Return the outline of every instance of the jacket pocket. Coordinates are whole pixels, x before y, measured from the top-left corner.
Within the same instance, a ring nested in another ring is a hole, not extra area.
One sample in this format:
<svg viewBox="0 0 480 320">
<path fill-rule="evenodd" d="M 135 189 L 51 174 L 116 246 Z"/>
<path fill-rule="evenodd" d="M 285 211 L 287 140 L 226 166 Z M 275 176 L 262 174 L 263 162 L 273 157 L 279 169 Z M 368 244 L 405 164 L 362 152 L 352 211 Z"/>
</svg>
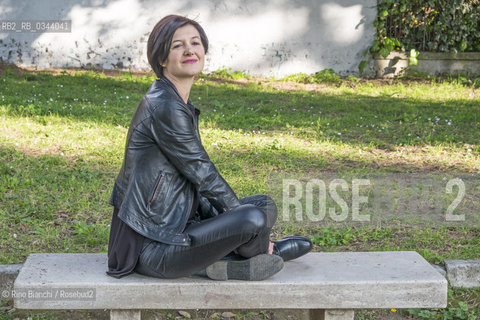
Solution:
<svg viewBox="0 0 480 320">
<path fill-rule="evenodd" d="M 150 209 L 152 203 L 156 197 L 160 189 L 164 179 L 163 180 L 164 176 L 163 172 L 160 172 L 159 176 L 156 181 L 154 189 L 152 195 L 151 195 L 147 204 L 147 207 Z"/>
</svg>

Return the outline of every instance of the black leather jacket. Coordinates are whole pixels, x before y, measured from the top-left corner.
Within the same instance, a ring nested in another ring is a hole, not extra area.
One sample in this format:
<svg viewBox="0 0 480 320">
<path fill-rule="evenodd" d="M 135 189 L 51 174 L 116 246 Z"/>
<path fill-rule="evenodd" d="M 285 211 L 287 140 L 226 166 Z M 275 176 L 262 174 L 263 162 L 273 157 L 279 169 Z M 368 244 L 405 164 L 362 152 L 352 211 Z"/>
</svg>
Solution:
<svg viewBox="0 0 480 320">
<path fill-rule="evenodd" d="M 186 246 L 190 245 L 190 238 L 184 231 L 193 203 L 195 192 L 200 198 L 199 212 L 204 219 L 234 208 L 240 205 L 237 197 L 226 181 L 221 176 L 208 156 L 201 142 L 198 127 L 199 110 L 189 103 L 185 104 L 172 83 L 164 77 L 154 82 L 140 103 L 129 127 L 123 164 L 115 183 L 109 204 L 119 208 L 118 217 L 137 232 L 146 237 L 163 243 Z"/>
</svg>

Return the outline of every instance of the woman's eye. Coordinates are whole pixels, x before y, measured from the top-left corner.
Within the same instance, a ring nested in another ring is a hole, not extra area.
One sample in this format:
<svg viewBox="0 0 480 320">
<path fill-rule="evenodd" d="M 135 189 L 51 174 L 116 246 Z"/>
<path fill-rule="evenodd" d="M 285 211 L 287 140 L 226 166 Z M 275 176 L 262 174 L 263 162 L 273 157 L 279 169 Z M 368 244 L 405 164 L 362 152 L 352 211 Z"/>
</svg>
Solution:
<svg viewBox="0 0 480 320">
<path fill-rule="evenodd" d="M 193 42 L 193 45 L 200 45 L 200 42 Z"/>
<path fill-rule="evenodd" d="M 181 47 L 183 45 L 179 44 L 177 44 L 173 46 L 174 49 L 177 48 Z"/>
</svg>

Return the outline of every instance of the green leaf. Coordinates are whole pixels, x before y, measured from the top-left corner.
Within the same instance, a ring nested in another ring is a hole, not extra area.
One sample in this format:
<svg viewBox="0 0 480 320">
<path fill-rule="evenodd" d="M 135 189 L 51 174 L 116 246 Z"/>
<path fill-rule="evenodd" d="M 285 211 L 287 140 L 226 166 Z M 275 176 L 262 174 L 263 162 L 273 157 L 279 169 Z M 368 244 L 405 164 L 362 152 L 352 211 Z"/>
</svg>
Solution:
<svg viewBox="0 0 480 320">
<path fill-rule="evenodd" d="M 362 73 L 363 73 L 365 69 L 367 66 L 367 61 L 363 60 L 362 60 L 359 65 L 358 67 L 361 74 Z"/>
<path fill-rule="evenodd" d="M 418 61 L 417 58 L 413 57 L 409 57 L 409 65 L 417 65 Z"/>
<path fill-rule="evenodd" d="M 380 47 L 380 42 L 379 40 L 375 40 L 373 43 L 372 48 L 371 46 L 370 52 L 374 53 L 379 51 Z"/>
<path fill-rule="evenodd" d="M 384 58 L 388 58 L 387 57 L 390 53 L 391 49 L 390 51 L 389 49 L 385 47 L 380 49 L 380 53 Z"/>
</svg>

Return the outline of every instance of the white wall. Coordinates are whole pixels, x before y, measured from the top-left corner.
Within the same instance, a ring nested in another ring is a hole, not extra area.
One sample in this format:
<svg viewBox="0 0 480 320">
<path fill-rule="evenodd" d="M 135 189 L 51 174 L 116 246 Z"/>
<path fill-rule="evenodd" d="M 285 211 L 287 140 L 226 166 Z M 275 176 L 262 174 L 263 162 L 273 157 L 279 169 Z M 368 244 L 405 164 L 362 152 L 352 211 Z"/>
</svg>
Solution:
<svg viewBox="0 0 480 320">
<path fill-rule="evenodd" d="M 358 72 L 358 65 L 363 58 L 363 53 L 373 40 L 375 30 L 372 24 L 376 14 L 376 0 L 341 0 L 337 1 L 319 0 L 169 0 L 0 0 L 0 20 L 72 20 L 72 33 L 0 33 L 0 58 L 5 62 L 41 68 L 58 67 L 85 67 L 94 66 L 106 69 L 150 70 L 146 56 L 146 43 L 149 33 L 157 21 L 165 15 L 173 13 L 195 18 L 202 24 L 209 38 L 211 46 L 206 65 L 206 71 L 212 71 L 224 66 L 236 70 L 243 70 L 250 74 L 277 77 L 300 72 L 310 73 L 329 68 L 343 74 Z"/>
</svg>

